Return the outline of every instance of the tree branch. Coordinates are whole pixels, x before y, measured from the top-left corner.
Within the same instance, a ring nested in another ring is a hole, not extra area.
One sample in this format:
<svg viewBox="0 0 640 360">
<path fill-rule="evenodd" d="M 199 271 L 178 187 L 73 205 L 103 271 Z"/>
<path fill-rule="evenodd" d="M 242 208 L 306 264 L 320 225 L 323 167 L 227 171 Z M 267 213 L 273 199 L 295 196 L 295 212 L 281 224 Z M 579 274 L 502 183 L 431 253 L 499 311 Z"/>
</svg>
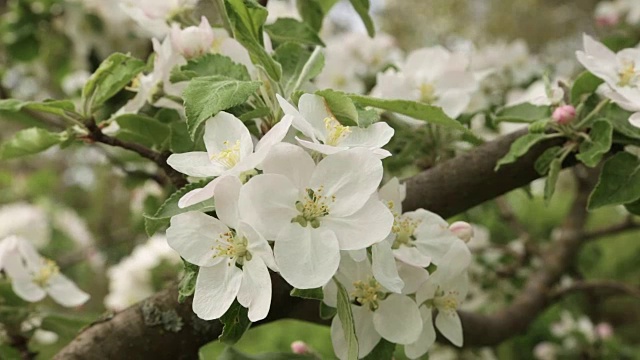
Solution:
<svg viewBox="0 0 640 360">
<path fill-rule="evenodd" d="M 624 232 L 631 231 L 636 231 L 640 230 L 640 223 L 635 222 L 630 215 L 626 220 L 618 224 L 605 228 L 599 229 L 589 233 L 585 234 L 584 241 L 592 241 L 607 236 L 616 235 Z"/>
<path fill-rule="evenodd" d="M 554 291 L 550 296 L 551 300 L 558 300 L 563 297 L 574 293 L 588 291 L 604 291 L 614 293 L 623 294 L 640 299 L 640 289 L 619 282 L 607 280 L 600 280 L 596 281 L 580 281 Z"/>
</svg>

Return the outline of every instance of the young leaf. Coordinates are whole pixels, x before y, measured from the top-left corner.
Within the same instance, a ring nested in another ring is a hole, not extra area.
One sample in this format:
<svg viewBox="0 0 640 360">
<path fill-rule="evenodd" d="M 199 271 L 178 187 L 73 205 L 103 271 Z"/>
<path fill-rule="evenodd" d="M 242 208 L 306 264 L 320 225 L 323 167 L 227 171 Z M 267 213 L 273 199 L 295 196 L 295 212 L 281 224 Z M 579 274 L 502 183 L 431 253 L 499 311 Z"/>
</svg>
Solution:
<svg viewBox="0 0 640 360">
<path fill-rule="evenodd" d="M 640 199 L 640 159 L 636 156 L 626 152 L 619 152 L 605 162 L 598 183 L 590 196 L 588 207 L 591 210 L 605 206 L 631 203 Z"/>
<path fill-rule="evenodd" d="M 16 112 L 22 110 L 23 108 L 35 111 L 48 113 L 62 116 L 69 112 L 75 112 L 75 106 L 73 102 L 69 100 L 46 100 L 42 102 L 28 101 L 22 101 L 15 99 L 4 99 L 0 101 L 0 111 L 5 111 Z"/>
<path fill-rule="evenodd" d="M 323 19 L 325 14 L 318 0 L 299 0 L 295 2 L 299 14 L 303 21 L 307 24 L 317 33 L 321 30 Z"/>
<path fill-rule="evenodd" d="M 523 103 L 503 108 L 495 114 L 495 122 L 531 123 L 542 119 L 549 118 L 551 114 L 549 106 L 541 106 L 528 103 Z"/>
<path fill-rule="evenodd" d="M 197 277 L 199 271 L 199 267 L 188 262 L 183 259 L 184 270 L 184 274 L 179 284 L 178 291 L 178 302 L 183 303 L 186 299 L 191 296 L 195 293 L 195 285 Z"/>
<path fill-rule="evenodd" d="M 97 108 L 117 93 L 145 68 L 146 64 L 142 61 L 121 53 L 114 53 L 104 60 L 93 75 L 89 79 L 83 88 L 82 95 L 85 115 L 89 115 Z"/>
<path fill-rule="evenodd" d="M 241 81 L 219 76 L 210 76 L 206 77 L 200 77 L 192 79 L 183 93 L 188 130 L 192 139 L 196 139 L 200 128 L 205 121 L 219 112 L 244 103 L 260 86 L 261 82 L 249 81 Z"/>
<path fill-rule="evenodd" d="M 559 156 L 563 148 L 559 146 L 554 146 L 547 149 L 539 156 L 534 165 L 536 172 L 541 175 L 546 175 L 548 172 L 551 164 L 554 159 Z"/>
<path fill-rule="evenodd" d="M 544 199 L 546 204 L 548 205 L 555 191 L 555 188 L 562 165 L 562 158 L 556 158 L 551 161 L 549 168 L 549 172 L 545 182 L 544 195 Z"/>
<path fill-rule="evenodd" d="M 324 44 L 316 32 L 305 23 L 304 23 L 292 18 L 279 18 L 272 24 L 265 26 L 265 30 L 276 48 L 281 44 L 289 42 L 307 45 L 317 45 L 324 46 Z"/>
<path fill-rule="evenodd" d="M 40 128 L 29 128 L 16 133 L 9 139 L 0 145 L 0 159 L 5 160 L 35 154 L 43 151 L 66 140 L 67 136 L 66 132 L 60 133 L 53 133 Z"/>
<path fill-rule="evenodd" d="M 322 300 L 324 297 L 323 291 L 321 287 L 317 288 L 311 289 L 299 289 L 295 288 L 291 290 L 290 295 L 293 296 L 302 298 L 307 299 Z"/>
<path fill-rule="evenodd" d="M 509 164 L 514 162 L 520 157 L 526 154 L 532 146 L 541 141 L 545 139 L 545 134 L 534 133 L 536 134 L 527 134 L 515 140 L 512 144 L 508 153 L 502 158 L 498 162 L 495 169 L 497 171 L 502 165 Z"/>
<path fill-rule="evenodd" d="M 347 360 L 357 360 L 359 351 L 358 348 L 358 341 L 356 336 L 355 325 L 351 305 L 347 291 L 341 283 L 334 279 L 338 289 L 337 304 L 337 315 L 339 316 L 346 339 L 347 347 Z"/>
<path fill-rule="evenodd" d="M 583 95 L 587 94 L 591 94 L 595 92 L 599 85 L 605 82 L 588 71 L 584 71 L 577 77 L 571 89 L 571 103 L 575 105 L 579 104 L 582 100 Z"/>
<path fill-rule="evenodd" d="M 358 113 L 356 108 L 352 101 L 348 96 L 341 92 L 328 89 L 320 91 L 316 91 L 316 95 L 322 96 L 325 100 L 332 113 L 341 124 L 347 126 L 358 126 Z"/>
<path fill-rule="evenodd" d="M 285 43 L 277 48 L 274 54 L 274 58 L 282 65 L 282 76 L 281 83 L 284 90 L 284 94 L 285 98 L 289 98 L 292 93 L 296 91 L 304 84 L 318 75 L 324 66 L 324 57 L 319 47 L 316 47 L 312 53 L 302 45 L 293 43 Z"/>
<path fill-rule="evenodd" d="M 219 337 L 220 341 L 228 345 L 232 345 L 236 343 L 249 328 L 251 323 L 248 317 L 248 310 L 239 304 L 240 303 L 235 299 L 229 310 L 219 319 L 223 324 L 223 329 L 222 333 Z"/>
<path fill-rule="evenodd" d="M 627 211 L 632 214 L 635 215 L 640 215 L 640 200 L 638 200 L 631 203 L 629 203 L 624 205 Z"/>
<path fill-rule="evenodd" d="M 600 161 L 603 155 L 607 153 L 611 147 L 613 131 L 612 125 L 607 120 L 598 120 L 593 125 L 589 134 L 591 140 L 585 140 L 580 144 L 579 153 L 576 158 L 583 162 L 586 166 L 595 167 Z"/>
<path fill-rule="evenodd" d="M 219 75 L 238 80 L 247 81 L 251 80 L 250 76 L 247 69 L 244 65 L 236 63 L 229 57 L 219 54 L 207 54 L 201 57 L 191 60 L 187 63 L 171 74 L 170 81 L 175 82 L 186 81 L 196 77 L 212 76 Z"/>
<path fill-rule="evenodd" d="M 161 148 L 168 142 L 170 134 L 170 130 L 168 125 L 162 123 L 156 119 L 144 115 L 136 114 L 124 114 L 117 117 L 115 120 L 120 127 L 116 136 L 116 137 L 126 141 L 131 141 L 140 143 L 146 146 Z"/>
<path fill-rule="evenodd" d="M 358 14 L 362 20 L 367 30 L 368 35 L 371 37 L 375 37 L 375 27 L 373 21 L 369 15 L 370 1 L 368 0 L 350 0 L 351 4 Z"/>
<path fill-rule="evenodd" d="M 322 301 L 320 302 L 319 311 L 319 315 L 321 319 L 328 320 L 333 318 L 337 313 L 337 309 L 333 307 L 331 307 L 327 305 Z"/>
<path fill-rule="evenodd" d="M 195 143 L 191 138 L 188 131 L 187 124 L 184 122 L 175 122 L 170 125 L 170 142 L 169 146 L 170 150 L 174 153 L 181 153 L 186 152 L 193 151 L 195 147 Z"/>
</svg>

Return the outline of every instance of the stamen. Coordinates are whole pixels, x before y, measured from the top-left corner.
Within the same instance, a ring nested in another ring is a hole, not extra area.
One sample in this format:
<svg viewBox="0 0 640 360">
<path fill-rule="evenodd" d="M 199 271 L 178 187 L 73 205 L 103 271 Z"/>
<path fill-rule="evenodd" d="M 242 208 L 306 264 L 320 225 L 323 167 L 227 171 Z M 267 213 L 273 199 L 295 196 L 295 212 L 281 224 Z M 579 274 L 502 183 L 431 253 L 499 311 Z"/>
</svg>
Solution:
<svg viewBox="0 0 640 360">
<path fill-rule="evenodd" d="M 245 259 L 250 261 L 252 256 L 248 250 L 248 242 L 246 238 L 241 236 L 237 236 L 233 231 L 228 231 L 228 232 L 220 234 L 216 246 L 212 247 L 215 252 L 213 256 L 216 257 L 226 257 L 231 259 L 241 265 L 243 264 Z"/>
<path fill-rule="evenodd" d="M 324 119 L 325 127 L 328 133 L 328 135 L 325 141 L 325 144 L 334 146 L 338 145 L 340 141 L 346 137 L 351 131 L 349 127 L 341 125 L 338 120 L 334 117 L 328 117 Z"/>
<path fill-rule="evenodd" d="M 361 281 L 357 281 L 353 283 L 355 288 L 351 295 L 354 299 L 357 304 L 364 306 L 368 306 L 371 311 L 375 311 L 379 306 L 378 302 L 383 294 L 381 291 L 381 286 L 372 276 L 365 282 Z"/>
<path fill-rule="evenodd" d="M 306 190 L 306 195 L 302 200 L 297 201 L 295 205 L 300 214 L 292 219 L 292 222 L 296 222 L 305 227 L 309 224 L 314 228 L 318 228 L 320 225 L 320 219 L 329 214 L 330 206 L 336 199 L 335 195 L 329 197 L 322 195 L 324 191 L 324 186 L 321 186 L 315 190 L 308 188 Z"/>
<path fill-rule="evenodd" d="M 44 259 L 43 265 L 33 277 L 33 282 L 41 287 L 45 287 L 53 276 L 59 274 L 60 270 L 56 263 L 49 259 Z"/>
<path fill-rule="evenodd" d="M 223 143 L 227 149 L 221 151 L 217 154 L 211 155 L 211 160 L 217 161 L 228 169 L 234 167 L 240 160 L 240 140 L 238 140 L 231 146 L 228 140 Z"/>
<path fill-rule="evenodd" d="M 635 62 L 632 60 L 625 61 L 621 70 L 619 74 L 620 79 L 618 85 L 623 87 L 628 86 L 632 87 L 637 85 L 636 84 L 640 78 L 640 71 L 636 71 Z"/>
<path fill-rule="evenodd" d="M 422 83 L 419 87 L 420 97 L 420 101 L 428 104 L 432 104 L 436 102 L 438 98 L 435 93 L 436 91 L 435 87 L 430 83 Z"/>
<path fill-rule="evenodd" d="M 397 236 L 392 245 L 392 249 L 397 249 L 401 246 L 406 246 L 411 247 L 416 246 L 412 243 L 417 239 L 414 235 L 415 230 L 420 225 L 420 221 L 401 215 L 396 215 L 394 221 L 392 228 L 392 232 Z"/>
</svg>

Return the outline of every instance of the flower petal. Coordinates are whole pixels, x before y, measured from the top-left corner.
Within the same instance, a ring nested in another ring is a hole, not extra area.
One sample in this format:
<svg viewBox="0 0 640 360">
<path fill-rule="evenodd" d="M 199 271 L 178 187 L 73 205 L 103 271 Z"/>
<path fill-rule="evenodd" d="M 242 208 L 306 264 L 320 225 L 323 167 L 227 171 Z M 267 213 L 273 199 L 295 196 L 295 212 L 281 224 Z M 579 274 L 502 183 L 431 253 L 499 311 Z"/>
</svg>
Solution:
<svg viewBox="0 0 640 360">
<path fill-rule="evenodd" d="M 206 185 L 204 187 L 192 190 L 187 193 L 180 198 L 178 204 L 178 208 L 185 208 L 190 206 L 213 198 L 215 191 L 215 189 L 221 177 L 217 177 L 212 180 Z"/>
<path fill-rule="evenodd" d="M 188 153 L 174 154 L 170 155 L 167 160 L 167 164 L 177 171 L 189 176 L 200 177 L 207 177 L 218 176 L 226 170 L 221 164 L 211 161 L 209 155 L 205 152 L 186 152 Z"/>
<path fill-rule="evenodd" d="M 253 142 L 249 131 L 242 121 L 233 115 L 223 111 L 213 117 L 207 120 L 205 124 L 204 141 L 207 152 L 210 159 L 238 143 L 239 147 L 239 156 L 240 160 L 246 157 L 253 152 Z M 227 165 L 225 168 L 229 168 Z"/>
<path fill-rule="evenodd" d="M 423 283 L 427 281 L 429 277 L 429 273 L 426 269 L 409 265 L 398 261 L 396 264 L 400 278 L 404 281 L 405 285 L 401 292 L 404 294 L 412 294 L 416 293 Z"/>
<path fill-rule="evenodd" d="M 394 249 L 393 253 L 397 259 L 403 262 L 416 267 L 426 267 L 430 265 L 431 261 L 431 257 L 423 254 L 420 248 L 415 247 L 411 247 L 402 245 L 398 249 Z"/>
<path fill-rule="evenodd" d="M 292 124 L 294 128 L 301 132 L 306 136 L 310 138 L 315 141 L 316 137 L 314 129 L 311 125 L 302 115 L 297 109 L 281 96 L 276 93 L 276 97 L 280 106 L 283 110 L 285 114 L 292 117 Z"/>
<path fill-rule="evenodd" d="M 21 298 L 27 301 L 32 302 L 40 301 L 46 296 L 46 292 L 40 287 L 33 282 L 33 279 L 22 260 L 20 255 L 16 253 L 12 254 L 11 253 L 4 257 L 4 267 L 3 269 L 11 280 L 12 288 L 15 293 Z"/>
<path fill-rule="evenodd" d="M 254 257 L 251 261 L 246 261 L 243 266 L 242 273 L 243 274 L 242 281 L 237 297 L 241 305 L 248 308 L 248 317 L 251 322 L 256 322 L 265 318 L 268 314 L 270 308 L 272 291 L 270 275 L 265 264 L 260 257 Z"/>
<path fill-rule="evenodd" d="M 397 294 L 391 294 L 386 299 L 379 302 L 379 308 L 373 313 L 373 323 L 376 330 L 382 337 L 391 342 L 399 344 L 410 344 L 416 341 L 422 331 L 422 323 L 418 307 L 412 299 L 406 296 Z"/>
<path fill-rule="evenodd" d="M 394 221 L 394 217 L 386 206 L 374 196 L 356 212 L 350 215 L 342 217 L 337 217 L 333 216 L 333 208 L 331 208 L 331 214 L 325 217 L 320 220 L 321 227 L 331 229 L 335 234 L 340 244 L 340 250 L 356 250 L 365 248 L 370 246 L 385 239 L 390 232 Z"/>
<path fill-rule="evenodd" d="M 379 198 L 389 206 L 389 201 L 392 205 L 391 210 L 398 214 L 402 214 L 402 202 L 406 197 L 406 184 L 400 184 L 398 178 L 394 177 L 379 189 L 378 194 Z"/>
<path fill-rule="evenodd" d="M 228 262 L 224 261 L 210 267 L 201 267 L 196 280 L 196 287 L 193 302 L 193 310 L 199 318 L 206 320 L 218 319 L 228 310 L 236 297 L 240 288 L 242 279 L 242 271 L 235 266 L 231 265 Z"/>
<path fill-rule="evenodd" d="M 315 167 L 315 163 L 308 153 L 298 146 L 286 143 L 280 143 L 273 147 L 268 155 L 263 162 L 262 167 L 265 174 L 278 174 L 286 176 L 293 184 L 297 189 L 302 190 L 308 186 L 310 177 Z"/>
<path fill-rule="evenodd" d="M 371 314 L 369 310 L 363 307 L 351 306 L 356 330 L 356 336 L 358 340 L 358 357 L 362 358 L 369 354 L 382 338 L 374 328 Z M 342 360 L 347 359 L 348 349 L 344 332 L 340 318 L 336 315 L 332 321 L 331 328 L 331 336 L 332 342 L 336 356 Z"/>
<path fill-rule="evenodd" d="M 225 233 L 229 231 L 228 227 L 219 220 L 203 213 L 195 211 L 191 211 L 171 217 L 171 226 L 166 230 L 167 241 L 170 247 L 177 251 L 182 257 L 191 263 L 196 265 L 205 267 L 214 265 L 221 260 L 215 257 L 213 247 L 217 244 L 220 234 Z"/>
<path fill-rule="evenodd" d="M 276 263 L 283 278 L 290 284 L 299 289 L 308 289 L 320 287 L 326 284 L 337 271 L 340 260 L 340 255 L 338 242 L 332 231 L 322 228 L 314 229 L 310 227 L 303 227 L 296 223 L 289 223 L 278 236 L 275 243 L 274 252 Z"/>
<path fill-rule="evenodd" d="M 239 233 L 246 237 L 248 241 L 248 249 L 252 256 L 260 257 L 265 264 L 274 271 L 278 271 L 273 254 L 272 250 L 268 243 L 263 236 L 247 223 L 241 221 L 237 229 Z"/>
<path fill-rule="evenodd" d="M 327 138 L 327 128 L 325 125 L 325 119 L 334 117 L 333 116 L 324 98 L 314 94 L 303 94 L 299 100 L 298 107 L 302 116 L 311 126 L 314 129 L 317 139 L 323 141 Z"/>
<path fill-rule="evenodd" d="M 76 284 L 65 276 L 60 274 L 52 277 L 49 281 L 46 288 L 46 292 L 59 304 L 66 307 L 74 307 L 85 303 L 90 297 L 87 293 L 78 288 Z"/>
<path fill-rule="evenodd" d="M 384 122 L 380 122 L 373 124 L 366 128 L 363 128 L 355 126 L 350 127 L 350 133 L 340 142 L 340 146 L 373 148 L 380 148 L 387 144 L 390 141 L 394 134 L 394 129 Z"/>
<path fill-rule="evenodd" d="M 400 293 L 404 287 L 404 283 L 399 276 L 395 259 L 391 250 L 391 246 L 388 241 L 382 241 L 372 245 L 372 267 L 373 275 L 379 283 L 389 290 L 396 293 Z"/>
<path fill-rule="evenodd" d="M 317 142 L 313 142 L 301 139 L 298 137 L 296 137 L 296 141 L 303 147 L 321 154 L 328 155 L 334 154 L 347 149 L 349 148 L 345 146 L 335 146 L 323 144 Z"/>
<path fill-rule="evenodd" d="M 220 179 L 216 187 L 217 191 L 214 196 L 217 217 L 226 225 L 231 228 L 237 229 L 238 225 L 239 217 L 238 202 L 240 191 L 242 184 L 238 178 L 234 176 L 225 176 L 218 178 Z"/>
<path fill-rule="evenodd" d="M 420 312 L 423 323 L 423 329 L 417 341 L 407 345 L 404 348 L 406 356 L 412 359 L 418 358 L 425 354 L 435 342 L 436 338 L 436 334 L 433 323 L 431 310 L 425 306 L 420 307 Z"/>
<path fill-rule="evenodd" d="M 460 319 L 456 311 L 451 311 L 443 312 L 439 311 L 437 315 L 436 314 L 435 324 L 439 331 L 452 343 L 460 348 L 463 344 L 463 338 L 462 327 Z"/>
</svg>

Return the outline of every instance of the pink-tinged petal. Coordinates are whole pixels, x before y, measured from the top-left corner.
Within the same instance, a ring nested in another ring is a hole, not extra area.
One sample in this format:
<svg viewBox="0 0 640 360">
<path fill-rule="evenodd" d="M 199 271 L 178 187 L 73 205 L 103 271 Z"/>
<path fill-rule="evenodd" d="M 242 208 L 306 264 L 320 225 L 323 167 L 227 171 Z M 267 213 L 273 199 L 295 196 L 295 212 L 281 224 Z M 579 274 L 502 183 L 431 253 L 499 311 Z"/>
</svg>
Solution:
<svg viewBox="0 0 640 360">
<path fill-rule="evenodd" d="M 239 146 L 238 155 L 240 160 L 246 157 L 253 152 L 253 142 L 249 131 L 242 121 L 233 115 L 223 111 L 213 117 L 207 120 L 205 124 L 204 141 L 207 152 L 210 159 L 214 159 L 216 155 L 235 146 L 237 143 Z M 227 169 L 231 167 L 226 166 Z"/>
<path fill-rule="evenodd" d="M 369 354 L 382 338 L 376 331 L 373 325 L 373 319 L 370 311 L 366 307 L 351 306 L 356 330 L 356 337 L 358 340 L 358 357 L 362 358 Z M 337 357 L 343 360 L 347 359 L 348 348 L 345 335 L 340 318 L 336 315 L 332 321 L 331 328 L 331 337 L 334 350 Z"/>
<path fill-rule="evenodd" d="M 315 168 L 315 163 L 308 153 L 298 146 L 286 143 L 281 143 L 272 147 L 270 152 L 263 162 L 263 170 L 265 174 L 278 174 L 286 176 L 298 190 L 304 190 L 308 185 L 312 174 Z"/>
<path fill-rule="evenodd" d="M 405 285 L 398 273 L 398 270 L 396 266 L 396 262 L 389 242 L 385 241 L 378 242 L 372 246 L 372 267 L 373 275 L 380 284 L 390 291 L 397 293 L 401 293 Z"/>
<path fill-rule="evenodd" d="M 452 343 L 458 347 L 462 347 L 463 343 L 463 335 L 461 321 L 456 311 L 447 312 L 443 312 L 439 311 L 437 315 L 436 314 L 435 324 L 439 331 Z"/>
<path fill-rule="evenodd" d="M 58 274 L 50 279 L 46 287 L 46 292 L 59 304 L 66 307 L 75 307 L 84 304 L 90 297 L 87 293 L 78 288 L 75 283 L 63 275 Z"/>
<path fill-rule="evenodd" d="M 281 96 L 276 93 L 276 97 L 280 106 L 286 115 L 292 116 L 292 124 L 294 128 L 301 132 L 306 136 L 316 141 L 316 137 L 314 128 L 307 121 L 297 109 Z"/>
<path fill-rule="evenodd" d="M 300 196 L 298 190 L 295 186 L 286 176 L 277 174 L 262 174 L 251 178 L 242 188 L 240 192 L 239 201 L 240 218 L 248 223 L 268 240 L 275 240 L 279 232 L 291 222 L 291 220 L 299 214 L 294 205 Z"/>
<path fill-rule="evenodd" d="M 188 192 L 179 199 L 178 206 L 180 208 L 185 208 L 193 205 L 210 199 L 214 197 L 215 189 L 221 178 L 222 177 L 218 177 L 209 182 L 208 184 L 201 188 L 195 189 Z"/>
<path fill-rule="evenodd" d="M 265 318 L 268 314 L 270 308 L 272 291 L 270 274 L 266 266 L 260 257 L 256 257 L 251 260 L 244 263 L 242 273 L 242 282 L 237 296 L 240 304 L 248 309 L 248 317 L 251 322 L 256 322 Z"/>
<path fill-rule="evenodd" d="M 362 208 L 379 186 L 383 173 L 382 162 L 366 149 L 354 148 L 325 157 L 316 167 L 309 182 L 309 187 L 316 190 L 322 187 L 324 196 L 330 197 L 335 196 L 335 201 L 330 204 L 330 216 L 341 217 L 350 215 Z"/>
<path fill-rule="evenodd" d="M 170 247 L 177 251 L 182 257 L 191 263 L 196 265 L 205 267 L 214 265 L 220 261 L 220 257 L 215 257 L 216 253 L 214 249 L 221 234 L 225 233 L 229 231 L 228 227 L 218 219 L 196 211 L 191 211 L 171 217 L 171 226 L 166 230 L 167 241 Z"/>
<path fill-rule="evenodd" d="M 211 267 L 201 267 L 198 274 L 193 302 L 193 310 L 199 318 L 206 320 L 211 320 L 220 318 L 230 307 L 237 295 L 241 285 L 242 279 L 242 271 L 237 267 L 225 261 Z"/>
<path fill-rule="evenodd" d="M 423 329 L 420 313 L 417 305 L 412 299 L 406 296 L 397 294 L 390 294 L 386 299 L 379 302 L 379 307 L 373 314 L 373 323 L 376 330 L 382 337 L 391 342 L 399 344 L 410 344 L 415 342 L 419 337 Z"/>
<path fill-rule="evenodd" d="M 431 309 L 427 308 L 425 305 L 420 308 L 420 313 L 422 317 L 423 325 L 423 330 L 420 335 L 420 336 L 416 342 L 404 346 L 405 355 L 411 359 L 416 359 L 424 355 L 435 342 L 436 338 L 436 333 L 434 328 Z"/>
<path fill-rule="evenodd" d="M 238 203 L 240 191 L 242 184 L 238 178 L 234 176 L 224 176 L 219 178 L 218 183 L 216 187 L 217 191 L 214 196 L 217 217 L 226 225 L 231 228 L 237 229 L 238 225 L 239 217 Z"/>
<path fill-rule="evenodd" d="M 340 217 L 333 216 L 333 214 L 320 219 L 320 227 L 329 229 L 334 232 L 339 242 L 341 250 L 356 250 L 366 248 L 385 239 L 390 232 L 394 221 L 394 218 L 389 209 L 380 201 L 375 197 L 371 197 L 369 201 L 363 205 L 360 209 L 351 215 Z"/>
<path fill-rule="evenodd" d="M 299 289 L 308 289 L 320 287 L 329 282 L 337 270 L 340 262 L 340 255 L 338 242 L 333 232 L 322 228 L 314 229 L 309 226 L 304 228 L 297 223 L 290 223 L 280 233 L 275 243 L 274 251 L 275 259 L 281 275 L 289 284 Z"/>
<path fill-rule="evenodd" d="M 171 154 L 167 160 L 167 164 L 177 171 L 186 175 L 196 177 L 207 177 L 218 176 L 226 170 L 224 166 L 216 162 L 212 162 L 206 152 L 187 152 L 189 153 Z"/>
</svg>

